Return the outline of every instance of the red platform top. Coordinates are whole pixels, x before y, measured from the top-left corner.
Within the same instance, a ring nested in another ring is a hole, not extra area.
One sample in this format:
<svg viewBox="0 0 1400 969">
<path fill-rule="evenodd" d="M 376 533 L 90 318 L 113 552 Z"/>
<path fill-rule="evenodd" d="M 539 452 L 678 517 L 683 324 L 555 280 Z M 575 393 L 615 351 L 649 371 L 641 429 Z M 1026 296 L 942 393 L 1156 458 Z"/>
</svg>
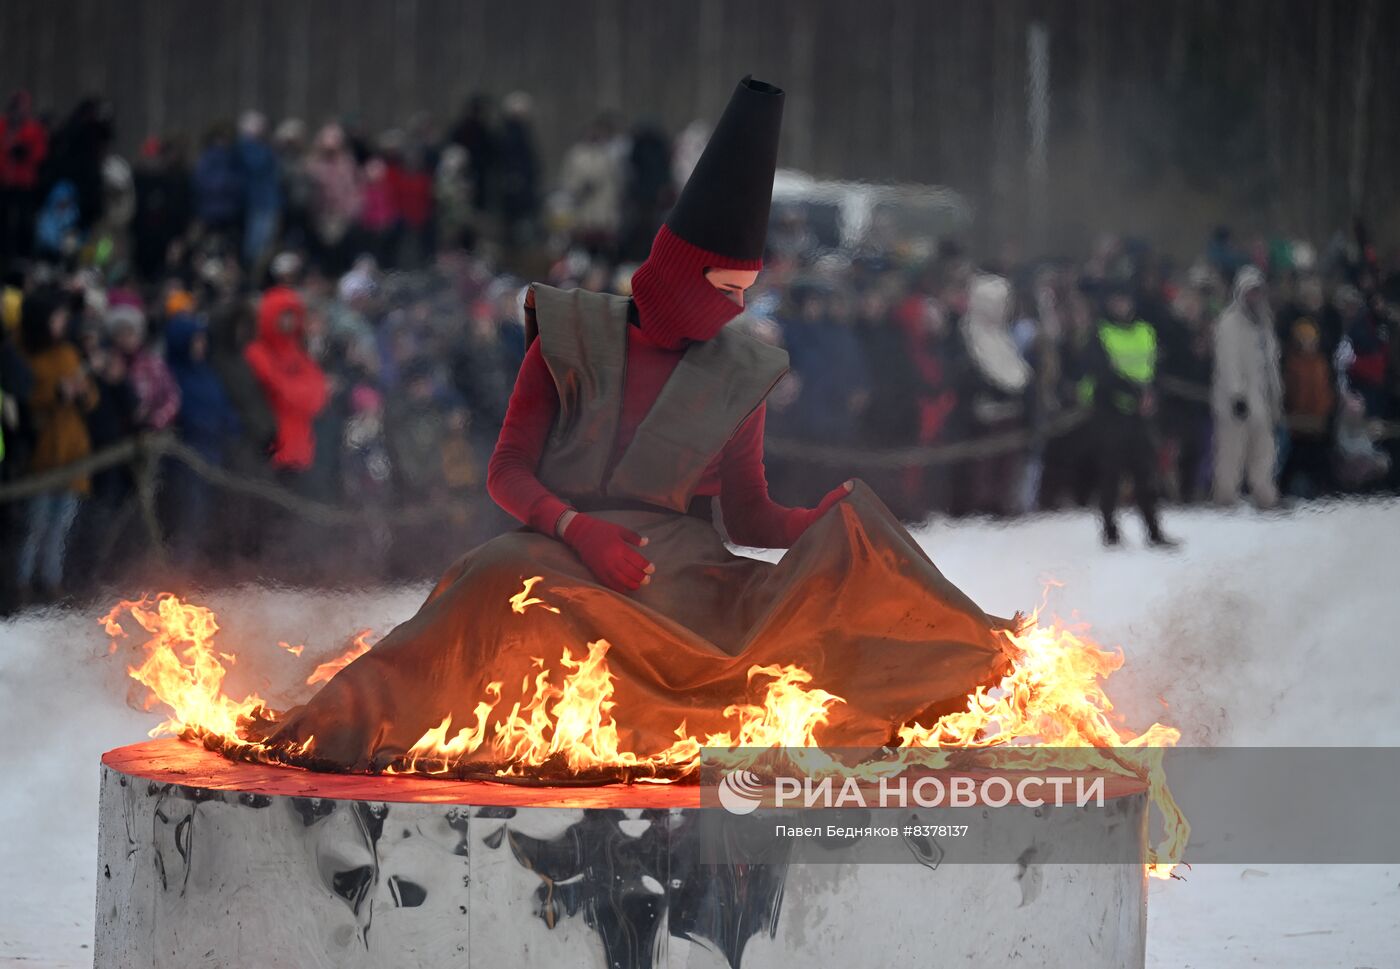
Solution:
<svg viewBox="0 0 1400 969">
<path fill-rule="evenodd" d="M 382 775 L 321 773 L 293 767 L 232 761 L 203 747 L 173 739 L 160 739 L 115 749 L 103 755 L 101 763 L 123 774 L 161 782 L 208 789 L 278 796 L 368 801 L 437 803 L 490 806 L 580 808 L 691 808 L 700 806 L 700 788 L 694 784 L 653 784 L 554 787 L 440 778 L 427 775 Z"/>
<path fill-rule="evenodd" d="M 366 801 L 437 803 L 484 806 L 521 807 L 644 809 L 701 807 L 701 788 L 695 783 L 643 783 L 596 786 L 541 786 L 439 778 L 421 775 L 380 775 L 324 773 L 289 767 L 232 761 L 203 747 L 173 739 L 160 739 L 114 749 L 103 755 L 102 764 L 124 775 L 197 788 L 276 796 Z M 1146 793 L 1146 785 L 1135 778 L 1105 774 L 1105 796 L 1109 799 Z"/>
</svg>

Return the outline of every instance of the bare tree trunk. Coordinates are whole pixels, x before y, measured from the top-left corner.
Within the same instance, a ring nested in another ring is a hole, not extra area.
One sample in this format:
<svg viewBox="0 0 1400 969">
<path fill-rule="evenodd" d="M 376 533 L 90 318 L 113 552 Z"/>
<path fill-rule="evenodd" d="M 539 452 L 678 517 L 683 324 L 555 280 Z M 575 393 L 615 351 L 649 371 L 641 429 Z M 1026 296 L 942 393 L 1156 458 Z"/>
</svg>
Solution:
<svg viewBox="0 0 1400 969">
<path fill-rule="evenodd" d="M 920 105 L 927 120 L 921 127 L 918 150 L 920 159 L 916 181 L 937 181 L 951 182 L 960 142 L 955 133 L 957 129 L 956 101 L 954 94 L 960 81 L 956 53 L 959 49 L 959 39 L 949 28 L 949 18 L 943 6 L 924 8 L 930 10 L 933 29 L 921 39 L 932 61 L 931 72 L 934 82 L 931 88 L 931 96 L 925 95 Z"/>
<path fill-rule="evenodd" d="M 338 98 L 344 106 L 342 110 L 353 117 L 362 115 L 363 107 L 359 68 L 361 36 L 365 27 L 355 16 L 338 17 L 337 29 L 338 35 L 334 46 L 335 66 L 335 89 Z M 390 56 L 394 52 L 391 45 Z"/>
<path fill-rule="evenodd" d="M 1187 27 L 1188 7 L 1185 0 L 1178 0 L 1168 6 L 1170 17 L 1166 78 L 1169 89 L 1174 92 L 1180 90 L 1186 71 L 1187 45 L 1188 31 Z"/>
<path fill-rule="evenodd" d="M 68 70 L 76 68 L 80 88 L 85 92 L 104 93 L 108 90 L 107 79 L 108 62 L 106 57 L 78 57 L 76 65 L 69 61 Z M 77 11 L 78 25 L 83 29 L 91 30 L 98 37 L 105 35 L 104 22 L 108 7 L 97 0 L 79 0 Z"/>
<path fill-rule="evenodd" d="M 254 3 L 239 7 L 238 37 L 239 51 L 238 78 L 238 91 L 241 110 L 261 107 L 259 99 L 260 64 L 262 45 L 261 32 L 262 8 L 260 4 Z"/>
<path fill-rule="evenodd" d="M 39 21 L 38 55 L 36 76 L 39 80 L 37 91 L 40 98 L 50 101 L 57 96 L 60 64 L 57 54 L 57 38 L 56 13 L 41 6 L 29 7 L 32 16 Z"/>
<path fill-rule="evenodd" d="M 996 205 L 991 193 L 990 163 L 994 153 L 993 105 L 995 100 L 995 87 L 977 81 L 995 57 L 990 31 L 981 30 L 982 12 L 968 4 L 959 4 L 958 9 L 958 46 L 954 47 L 955 73 L 959 61 L 971 60 L 984 66 L 982 72 L 954 75 L 957 80 L 949 94 L 956 108 L 949 133 L 954 164 L 950 169 L 951 177 L 988 201 L 986 207 L 991 217 L 977 221 L 976 234 L 984 244 L 993 229 Z"/>
<path fill-rule="evenodd" d="M 159 133 L 166 130 L 166 60 L 163 49 L 169 26 L 169 16 L 166 6 L 167 0 L 146 0 L 144 11 L 145 16 L 142 37 L 143 68 L 145 77 L 144 100 L 145 123 L 144 130 Z"/>
<path fill-rule="evenodd" d="M 1024 63 L 1022 41 L 1023 5 L 1015 0 L 1002 0 L 990 8 L 992 19 L 991 47 L 992 59 L 992 156 L 989 168 L 994 232 L 1004 244 L 1025 229 L 1013 215 L 1021 210 L 1018 188 L 1021 155 L 1017 148 L 1017 137 L 1023 117 L 1024 97 L 1021 83 L 1021 67 Z"/>
<path fill-rule="evenodd" d="M 302 2 L 288 5 L 290 17 L 288 41 L 286 46 L 287 60 L 284 114 L 289 117 L 306 118 L 309 109 L 310 47 L 310 3 Z"/>
<path fill-rule="evenodd" d="M 1314 196 L 1314 234 L 1320 237 L 1330 232 L 1332 219 L 1330 204 L 1331 187 L 1330 152 L 1332 137 L 1330 128 L 1331 114 L 1330 110 L 1332 81 L 1331 60 L 1333 41 L 1333 14 L 1331 4 L 1323 2 L 1317 6 L 1317 23 L 1315 33 L 1315 74 L 1312 103 L 1313 121 L 1312 125 Z"/>
<path fill-rule="evenodd" d="M 619 0 L 603 0 L 597 5 L 594 18 L 595 30 L 595 46 L 598 75 L 598 81 L 595 96 L 595 107 L 605 110 L 619 110 L 622 106 L 622 55 L 621 44 L 623 28 Z"/>
<path fill-rule="evenodd" d="M 1264 116 L 1269 223 L 1271 230 L 1278 231 L 1285 226 L 1285 194 L 1283 128 L 1282 115 L 1285 109 L 1285 100 L 1280 89 L 1283 83 L 1282 71 L 1285 63 L 1285 53 L 1280 38 L 1286 14 L 1275 2 L 1264 7 L 1265 28 L 1262 32 L 1265 67 L 1265 87 L 1262 102 Z"/>
<path fill-rule="evenodd" d="M 1355 34 L 1352 138 L 1348 179 L 1348 203 L 1352 217 L 1362 214 L 1365 191 L 1366 157 L 1369 147 L 1369 101 L 1372 78 L 1373 38 L 1377 13 L 1375 0 L 1363 0 Z"/>
<path fill-rule="evenodd" d="M 416 40 L 418 17 L 418 0 L 397 0 L 394 9 L 394 104 L 399 106 L 407 112 L 412 110 L 409 106 L 417 104 L 416 87 L 418 54 Z"/>
<path fill-rule="evenodd" d="M 1090 172 L 1097 172 L 1103 138 L 1102 85 L 1104 42 L 1100 25 L 1099 5 L 1096 1 L 1084 5 L 1078 18 L 1079 80 L 1077 95 L 1081 132 L 1080 147 Z"/>
<path fill-rule="evenodd" d="M 697 94 L 694 118 L 704 118 L 715 112 L 723 94 L 724 4 L 718 0 L 695 4 L 699 20 L 698 32 L 699 74 L 697 81 Z"/>
<path fill-rule="evenodd" d="M 461 57 L 467 65 L 465 94 L 476 93 L 484 84 L 489 74 L 489 65 L 487 60 L 488 42 L 486 20 L 488 9 L 486 4 L 473 3 L 464 5 L 462 24 Z"/>
<path fill-rule="evenodd" d="M 894 0 L 889 23 L 889 92 L 892 159 L 896 170 L 901 178 L 908 178 L 914 163 L 915 91 L 915 13 L 912 0 Z"/>
<path fill-rule="evenodd" d="M 812 16 L 796 17 L 791 29 L 790 44 L 793 83 L 791 91 L 786 99 L 789 118 L 785 120 L 785 130 L 788 134 L 791 155 L 797 168 L 811 169 L 814 157 L 814 108 L 812 94 L 814 87 L 816 66 L 815 49 L 815 24 Z"/>
<path fill-rule="evenodd" d="M 1039 256 L 1045 253 L 1048 242 L 1048 211 L 1049 177 L 1047 152 L 1050 116 L 1049 90 L 1050 76 L 1050 47 L 1049 32 L 1044 23 L 1037 21 L 1027 25 L 1027 122 L 1029 141 L 1026 160 L 1028 183 L 1028 231 L 1030 250 L 1029 255 Z"/>
</svg>

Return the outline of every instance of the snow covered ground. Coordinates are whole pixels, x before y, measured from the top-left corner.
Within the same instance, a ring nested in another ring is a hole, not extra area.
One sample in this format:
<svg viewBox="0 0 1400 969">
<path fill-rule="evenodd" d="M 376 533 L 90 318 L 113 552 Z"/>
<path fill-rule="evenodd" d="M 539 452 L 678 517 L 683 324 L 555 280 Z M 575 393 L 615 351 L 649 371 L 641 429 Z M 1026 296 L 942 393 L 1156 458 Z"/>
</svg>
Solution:
<svg viewBox="0 0 1400 969">
<path fill-rule="evenodd" d="M 1167 526 L 1187 543 L 1180 554 L 1157 553 L 1134 545 L 1113 552 L 1099 548 L 1094 524 L 1083 514 L 1055 516 L 1002 528 L 977 523 L 933 524 L 919 533 L 939 567 L 989 610 L 1003 614 L 1038 603 L 1046 581 L 1061 583 L 1050 595 L 1049 610 L 1087 622 L 1100 643 L 1123 646 L 1128 660 L 1109 690 L 1131 724 L 1142 726 L 1161 717 L 1184 729 L 1184 743 L 1224 745 L 1400 745 L 1400 705 L 1393 696 L 1400 669 L 1393 605 L 1400 582 L 1400 502 L 1310 506 L 1283 518 L 1201 511 L 1170 514 Z M 98 758 L 108 748 L 142 739 L 156 716 L 129 709 L 122 663 L 108 656 L 95 611 L 34 613 L 0 625 L 0 777 L 0 966 L 91 966 Z M 1400 967 L 1400 866 L 1260 866 L 1197 866 L 1181 881 L 1151 884 L 1148 964 L 1159 969 L 1215 969 L 1244 966 L 1344 969 Z M 196 597 L 219 612 L 226 642 L 241 655 L 229 692 L 258 688 L 277 706 L 290 699 L 311 666 L 363 627 L 382 632 L 411 613 L 426 590 L 415 588 L 332 595 L 257 589 L 220 590 Z M 278 640 L 308 646 L 300 659 L 276 648 Z"/>
</svg>

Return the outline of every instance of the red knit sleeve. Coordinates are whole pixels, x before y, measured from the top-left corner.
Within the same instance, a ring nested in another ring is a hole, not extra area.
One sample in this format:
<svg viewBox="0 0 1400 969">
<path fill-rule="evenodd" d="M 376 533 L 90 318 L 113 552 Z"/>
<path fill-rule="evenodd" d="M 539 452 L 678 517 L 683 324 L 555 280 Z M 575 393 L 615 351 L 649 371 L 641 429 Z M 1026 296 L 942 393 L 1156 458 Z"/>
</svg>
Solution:
<svg viewBox="0 0 1400 969">
<path fill-rule="evenodd" d="M 769 495 L 763 458 L 763 441 L 767 404 L 762 404 L 739 427 L 724 448 L 721 458 L 721 505 L 723 521 L 730 538 L 735 544 L 765 548 L 789 548 L 817 516 L 816 510 L 785 507 L 773 501 Z"/>
<path fill-rule="evenodd" d="M 537 471 L 541 455 L 557 414 L 559 405 L 557 391 L 541 352 L 539 340 L 535 340 L 527 351 L 515 384 L 497 443 L 488 466 L 487 489 L 493 500 L 508 513 L 542 533 L 553 535 L 558 518 L 569 506 L 538 481 Z"/>
</svg>

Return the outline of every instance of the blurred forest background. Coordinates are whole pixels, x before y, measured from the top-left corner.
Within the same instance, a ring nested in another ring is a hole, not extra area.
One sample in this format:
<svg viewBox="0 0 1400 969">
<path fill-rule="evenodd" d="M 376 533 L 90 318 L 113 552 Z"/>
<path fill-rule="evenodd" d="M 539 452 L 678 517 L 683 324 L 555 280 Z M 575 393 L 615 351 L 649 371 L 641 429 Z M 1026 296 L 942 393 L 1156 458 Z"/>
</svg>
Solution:
<svg viewBox="0 0 1400 969">
<path fill-rule="evenodd" d="M 1166 251 L 1194 251 L 1207 224 L 1229 223 L 1242 235 L 1263 231 L 1322 239 L 1361 212 L 1381 241 L 1400 235 L 1400 181 L 1389 176 L 1400 149 L 1399 3 L 1374 0 L 1189 0 L 1155 3 L 1114 0 L 803 0 L 672 2 L 649 0 L 516 0 L 507 4 L 439 0 L 8 0 L 0 5 L 0 90 L 29 87 L 42 111 L 64 110 L 87 93 L 110 98 L 118 118 L 117 147 L 130 152 L 147 134 L 178 132 L 194 146 L 211 120 L 251 108 L 316 124 L 337 115 L 378 130 L 419 113 L 447 125 L 473 93 L 532 92 L 542 159 L 557 160 L 601 109 L 654 120 L 670 131 L 717 114 L 738 76 L 749 71 L 790 91 L 781 163 L 819 176 L 945 184 L 969 196 L 978 211 L 971 242 L 1024 256 L 1081 250 L 1099 230 L 1151 235 Z"/>
</svg>

